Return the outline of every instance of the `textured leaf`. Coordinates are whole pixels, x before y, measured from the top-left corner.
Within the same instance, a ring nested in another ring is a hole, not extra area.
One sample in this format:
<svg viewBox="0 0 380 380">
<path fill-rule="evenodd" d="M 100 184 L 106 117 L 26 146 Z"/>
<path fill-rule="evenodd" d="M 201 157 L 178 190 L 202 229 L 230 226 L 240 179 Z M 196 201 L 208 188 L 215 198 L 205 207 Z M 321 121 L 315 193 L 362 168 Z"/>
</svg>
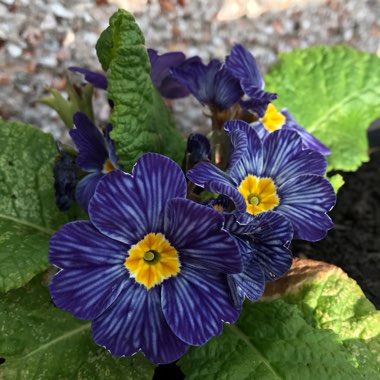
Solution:
<svg viewBox="0 0 380 380">
<path fill-rule="evenodd" d="M 95 345 L 91 337 L 90 322 L 77 320 L 73 316 L 54 307 L 47 288 L 41 284 L 41 276 L 38 276 L 24 288 L 13 290 L 2 296 L 0 300 L 0 356 L 6 360 L 0 367 L 0 378 L 4 380 L 27 380 L 32 379 L 77 380 L 115 380 L 139 380 L 152 378 L 154 366 L 139 354 L 131 358 L 119 358 L 113 357 L 104 349 Z"/>
<path fill-rule="evenodd" d="M 183 157 L 185 143 L 175 126 L 172 118 L 162 99 L 154 87 L 150 78 L 150 65 L 148 56 L 144 45 L 145 41 L 141 31 L 130 14 L 120 9 L 110 18 L 110 26 L 102 33 L 96 47 L 98 57 L 104 70 L 109 70 L 108 79 L 108 96 L 114 102 L 114 106 L 111 117 L 113 128 L 111 136 L 115 143 L 120 163 L 128 172 L 142 153 L 151 151 L 167 155 L 180 163 Z"/>
<path fill-rule="evenodd" d="M 226 326 L 222 335 L 213 339 L 203 347 L 192 349 L 178 362 L 188 379 L 280 379 L 377 379 L 380 370 L 378 358 L 380 351 L 380 315 L 365 297 L 357 284 L 338 268 L 333 266 L 308 260 L 296 261 L 289 274 L 267 288 L 265 300 L 255 303 L 246 302 L 241 316 L 236 325 Z"/>
<path fill-rule="evenodd" d="M 352 171 L 356 170 L 362 163 L 368 161 L 366 129 L 375 118 L 380 115 L 380 60 L 376 55 L 356 51 L 350 47 L 340 46 L 335 47 L 319 46 L 281 54 L 279 63 L 273 66 L 266 77 L 266 90 L 278 92 L 280 98 L 275 102 L 278 106 L 287 108 L 301 125 L 319 139 L 331 149 L 332 153 L 328 158 L 329 169 Z"/>
<path fill-rule="evenodd" d="M 63 223 L 67 222 L 67 216 L 59 211 L 55 205 L 55 201 L 52 166 L 56 155 L 55 143 L 52 137 L 30 126 L 0 120 L 0 292 L 19 287 L 28 282 L 33 276 L 47 268 L 47 261 L 48 241 L 52 233 Z"/>
</svg>

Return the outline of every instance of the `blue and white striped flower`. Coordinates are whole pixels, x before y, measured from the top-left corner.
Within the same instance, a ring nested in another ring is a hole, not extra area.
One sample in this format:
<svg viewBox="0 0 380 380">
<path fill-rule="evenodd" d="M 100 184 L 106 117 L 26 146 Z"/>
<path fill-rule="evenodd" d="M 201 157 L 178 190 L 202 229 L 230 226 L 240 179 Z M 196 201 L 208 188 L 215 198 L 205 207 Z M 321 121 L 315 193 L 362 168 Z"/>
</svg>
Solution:
<svg viewBox="0 0 380 380">
<path fill-rule="evenodd" d="M 156 154 L 150 153 L 142 156 L 137 162 L 131 175 L 118 170 L 110 172 L 99 183 L 89 206 L 89 221 L 79 221 L 70 223 L 61 228 L 50 240 L 49 262 L 62 270 L 53 278 L 50 288 L 52 298 L 57 306 L 70 312 L 80 319 L 92 320 L 92 331 L 95 342 L 111 351 L 116 356 L 132 355 L 140 350 L 154 363 L 166 363 L 174 361 L 184 354 L 189 345 L 202 345 L 212 337 L 221 333 L 224 321 L 231 323 L 237 319 L 239 312 L 232 300 L 226 275 L 242 272 L 242 260 L 234 239 L 224 230 L 222 214 L 210 208 L 185 199 L 186 193 L 186 180 L 180 167 L 169 158 Z"/>
<path fill-rule="evenodd" d="M 225 129 L 230 137 L 233 149 L 230 159 L 229 168 L 226 173 L 209 163 L 205 162 L 199 163 L 186 174 L 192 182 L 211 191 L 229 196 L 234 202 L 237 210 L 240 214 L 239 221 L 244 224 L 248 216 L 270 211 L 278 212 L 290 220 L 294 230 L 294 238 L 312 241 L 321 240 L 332 226 L 331 220 L 326 213 L 334 206 L 336 198 L 335 193 L 329 181 L 323 177 L 327 164 L 325 158 L 317 152 L 307 149 L 303 149 L 303 141 L 297 132 L 290 130 L 279 130 L 272 133 L 263 141 L 259 138 L 253 127 L 244 122 L 235 120 L 225 123 Z"/>
</svg>

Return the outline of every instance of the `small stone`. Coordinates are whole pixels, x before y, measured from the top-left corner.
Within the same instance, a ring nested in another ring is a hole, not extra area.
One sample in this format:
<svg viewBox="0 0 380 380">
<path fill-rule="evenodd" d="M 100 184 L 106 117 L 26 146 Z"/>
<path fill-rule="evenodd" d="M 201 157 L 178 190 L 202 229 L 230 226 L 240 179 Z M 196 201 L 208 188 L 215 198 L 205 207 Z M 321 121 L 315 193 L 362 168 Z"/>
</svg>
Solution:
<svg viewBox="0 0 380 380">
<path fill-rule="evenodd" d="M 39 58 L 36 63 L 41 66 L 52 68 L 57 66 L 58 62 L 56 56 L 45 56 Z"/>
<path fill-rule="evenodd" d="M 74 14 L 69 10 L 59 3 L 54 3 L 49 6 L 50 11 L 56 16 L 62 18 L 68 19 L 72 19 L 74 16 Z"/>
<path fill-rule="evenodd" d="M 21 56 L 22 54 L 22 48 L 17 45 L 13 44 L 8 44 L 6 47 L 6 49 L 9 55 L 13 58 L 17 58 Z"/>
<path fill-rule="evenodd" d="M 51 13 L 47 13 L 40 25 L 41 30 L 43 31 L 52 30 L 56 28 L 57 24 L 56 20 L 53 14 Z"/>
</svg>

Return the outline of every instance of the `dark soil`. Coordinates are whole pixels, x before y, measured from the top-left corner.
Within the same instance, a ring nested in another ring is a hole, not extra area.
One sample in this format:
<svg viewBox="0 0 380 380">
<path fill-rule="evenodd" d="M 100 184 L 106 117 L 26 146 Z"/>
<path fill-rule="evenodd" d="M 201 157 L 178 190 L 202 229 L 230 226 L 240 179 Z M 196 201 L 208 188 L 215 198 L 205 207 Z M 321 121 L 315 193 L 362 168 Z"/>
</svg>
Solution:
<svg viewBox="0 0 380 380">
<path fill-rule="evenodd" d="M 308 258 L 327 262 L 339 266 L 351 277 L 357 281 L 366 295 L 375 306 L 380 310 L 380 151 L 371 154 L 371 161 L 365 164 L 355 173 L 342 173 L 346 182 L 337 195 L 337 203 L 330 215 L 334 223 L 334 227 L 322 241 L 315 243 L 310 243 L 302 241 L 296 241 L 292 243 L 292 251 L 295 256 L 304 256 Z"/>
</svg>

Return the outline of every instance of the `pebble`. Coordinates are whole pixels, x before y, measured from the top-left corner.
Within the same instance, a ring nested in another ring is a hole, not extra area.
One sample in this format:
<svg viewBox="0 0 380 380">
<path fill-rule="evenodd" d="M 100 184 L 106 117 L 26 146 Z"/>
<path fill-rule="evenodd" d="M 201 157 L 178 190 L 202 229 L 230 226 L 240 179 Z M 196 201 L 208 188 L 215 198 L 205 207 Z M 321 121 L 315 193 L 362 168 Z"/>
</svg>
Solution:
<svg viewBox="0 0 380 380">
<path fill-rule="evenodd" d="M 9 55 L 13 58 L 17 58 L 21 56 L 22 54 L 22 49 L 20 46 L 13 44 L 7 44 L 6 47 L 6 49 Z"/>
<path fill-rule="evenodd" d="M 187 56 L 199 55 L 205 62 L 212 58 L 224 59 L 234 42 L 240 42 L 254 54 L 263 73 L 276 61 L 279 52 L 292 50 L 297 47 L 306 47 L 316 44 L 348 44 L 358 49 L 380 54 L 380 11 L 379 0 L 271 0 L 270 4 L 262 0 L 186 0 L 184 7 L 174 0 L 161 1 L 162 9 L 158 0 L 110 0 L 106 1 L 80 0 L 0 0 L 0 64 L 1 68 L 0 115 L 37 125 L 46 131 L 52 132 L 56 138 L 68 138 L 62 123 L 53 111 L 47 107 L 33 103 L 33 99 L 46 95 L 44 88 L 60 82 L 68 66 L 73 65 L 102 71 L 96 57 L 95 45 L 101 31 L 107 27 L 109 17 L 121 6 L 134 9 L 136 20 L 145 34 L 147 46 L 155 48 L 161 53 L 171 50 L 183 50 Z M 194 98 L 190 97 L 173 102 L 172 107 L 178 125 L 183 132 L 207 130 L 209 121 L 203 116 L 202 108 Z M 108 105 L 105 98 L 98 91 L 95 103 L 99 121 L 104 123 L 108 116 Z M 222 8 L 227 9 L 225 20 L 221 19 Z"/>
</svg>

